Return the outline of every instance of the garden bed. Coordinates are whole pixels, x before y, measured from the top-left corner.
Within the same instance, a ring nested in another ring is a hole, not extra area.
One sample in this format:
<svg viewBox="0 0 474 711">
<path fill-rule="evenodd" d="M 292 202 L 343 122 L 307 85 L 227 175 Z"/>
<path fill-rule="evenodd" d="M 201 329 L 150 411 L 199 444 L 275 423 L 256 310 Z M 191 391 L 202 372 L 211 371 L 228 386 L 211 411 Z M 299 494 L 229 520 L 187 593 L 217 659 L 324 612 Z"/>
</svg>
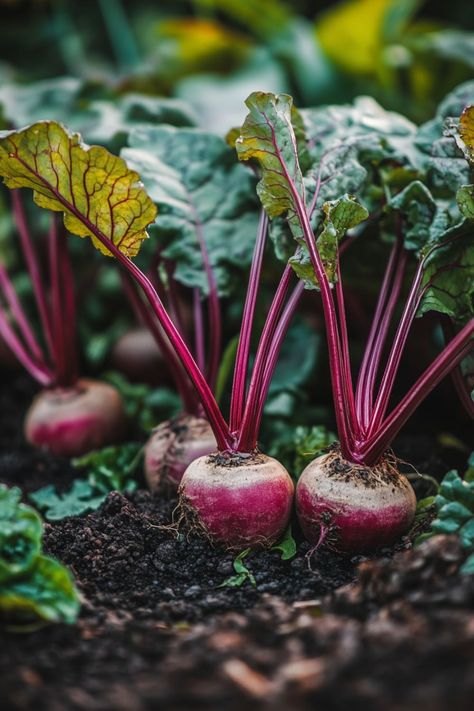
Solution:
<svg viewBox="0 0 474 711">
<path fill-rule="evenodd" d="M 81 615 L 76 627 L 58 626 L 20 633 L 2 632 L 0 671 L 2 682 L 2 709 L 120 709 L 259 708 L 390 709 L 469 709 L 474 691 L 474 577 L 456 574 L 464 556 L 456 539 L 438 537 L 411 551 L 413 532 L 394 549 L 383 549 L 375 559 L 341 557 L 325 549 L 309 557 L 309 545 L 296 535 L 298 552 L 291 561 L 282 561 L 278 551 L 251 553 L 245 561 L 257 584 L 245 583 L 239 587 L 220 586 L 233 572 L 233 556 L 172 526 L 175 499 L 159 499 L 142 488 L 127 497 L 113 492 L 97 512 L 45 525 L 45 550 L 71 567 L 84 600 Z M 50 482 L 66 489 L 75 472 L 66 462 L 32 450 L 20 439 L 20 420 L 33 388 L 24 376 L 2 385 L 0 481 L 21 486 L 26 493 Z M 416 463 L 440 477 L 453 462 L 441 460 L 429 438 L 410 437 L 400 444 L 418 452 Z"/>
</svg>

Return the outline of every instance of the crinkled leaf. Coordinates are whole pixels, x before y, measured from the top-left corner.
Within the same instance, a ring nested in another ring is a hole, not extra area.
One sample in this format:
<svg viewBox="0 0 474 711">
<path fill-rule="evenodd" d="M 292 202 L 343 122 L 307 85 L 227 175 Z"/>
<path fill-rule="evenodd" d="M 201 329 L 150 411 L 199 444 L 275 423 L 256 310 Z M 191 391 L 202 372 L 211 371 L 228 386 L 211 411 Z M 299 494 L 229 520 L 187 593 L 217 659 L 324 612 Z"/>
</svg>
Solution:
<svg viewBox="0 0 474 711">
<path fill-rule="evenodd" d="M 324 203 L 323 208 L 324 219 L 322 230 L 317 238 L 317 247 L 327 275 L 331 281 L 335 281 L 336 277 L 337 259 L 339 243 L 348 230 L 359 224 L 368 217 L 368 211 L 350 195 L 344 195 L 340 199 Z M 306 288 L 317 288 L 318 284 L 306 246 L 300 249 L 298 254 L 290 258 L 289 262 L 299 278 L 303 280 Z"/>
<path fill-rule="evenodd" d="M 457 191 L 456 198 L 459 209 L 461 213 L 465 218 L 474 222 L 474 185 L 472 184 L 470 185 L 464 185 Z"/>
<path fill-rule="evenodd" d="M 435 221 L 438 211 L 436 202 L 430 191 L 420 180 L 412 182 L 404 189 L 388 201 L 387 208 L 398 211 L 405 216 L 404 227 L 405 247 L 420 252 L 430 241 L 435 240 L 446 231 L 448 225 L 442 217 Z"/>
<path fill-rule="evenodd" d="M 474 558 L 474 479 L 468 474 L 474 462 L 474 452 L 469 459 L 469 468 L 464 479 L 460 477 L 457 471 L 452 470 L 446 474 L 440 486 L 439 492 L 435 499 L 435 504 L 437 511 L 437 516 L 431 525 L 431 531 L 423 537 L 435 534 L 458 534 L 462 547 L 471 553 L 461 569 L 462 573 L 474 572 L 472 562 Z"/>
<path fill-rule="evenodd" d="M 469 167 L 465 156 L 459 146 L 459 117 L 467 106 L 474 103 L 474 81 L 469 81 L 459 86 L 442 101 L 437 110 L 435 118 L 422 125 L 418 130 L 416 138 L 416 144 L 422 158 L 422 167 L 427 177 L 431 189 L 437 189 L 448 198 L 454 198 L 456 192 L 462 185 L 470 182 Z"/>
<path fill-rule="evenodd" d="M 130 147 L 123 150 L 122 154 L 130 165 L 139 170 L 151 197 L 158 206 L 159 213 L 156 223 L 158 237 L 164 245 L 162 256 L 176 262 L 175 279 L 191 287 L 199 287 L 203 293 L 209 292 L 200 243 L 205 244 L 219 291 L 222 295 L 230 291 L 237 268 L 245 268 L 251 261 L 258 219 L 254 195 L 254 177 L 235 161 L 234 154 L 219 136 L 196 129 L 179 129 L 165 126 L 138 129 L 130 134 Z"/>
<path fill-rule="evenodd" d="M 474 164 L 474 104 L 465 108 L 460 118 L 459 133 L 464 145 L 465 155 L 469 163 Z"/>
<path fill-rule="evenodd" d="M 88 469 L 88 482 L 94 492 L 106 494 L 112 491 L 131 492 L 137 488 L 137 481 L 133 477 L 137 470 L 142 458 L 143 446 L 138 443 L 126 443 L 121 445 L 108 447 L 94 451 L 73 460 L 73 464 L 77 469 Z"/>
<path fill-rule="evenodd" d="M 38 514 L 30 507 L 20 503 L 21 497 L 21 490 L 15 487 L 9 488 L 0 484 L 0 585 L 4 584 L 11 579 L 28 572 L 39 554 L 41 547 L 42 523 Z"/>
<path fill-rule="evenodd" d="M 296 543 L 292 535 L 292 529 L 290 524 L 285 532 L 283 537 L 280 542 L 272 546 L 271 550 L 278 551 L 281 553 L 281 560 L 286 561 L 292 559 L 296 554 L 297 550 Z"/>
<path fill-rule="evenodd" d="M 264 208 L 270 218 L 285 215 L 295 239 L 302 242 L 303 236 L 298 212 L 305 208 L 305 191 L 298 153 L 298 145 L 292 120 L 293 99 L 288 95 L 256 92 L 249 96 L 245 102 L 249 111 L 235 145 L 240 161 L 256 160 L 261 167 L 261 178 L 257 187 L 257 192 Z"/>
<path fill-rule="evenodd" d="M 41 207 L 64 213 L 64 224 L 71 233 L 83 237 L 90 237 L 98 250 L 110 256 L 110 250 L 99 240 L 98 235 L 113 243 L 123 254 L 132 257 L 138 253 L 141 243 L 147 236 L 146 228 L 156 217 L 156 208 L 146 193 L 137 173 L 129 169 L 123 159 L 112 155 L 104 148 L 96 146 L 88 147 L 83 144 L 79 135 L 68 132 L 62 125 L 52 122 L 40 122 L 19 131 L 0 132 L 0 174 L 8 188 L 26 187 L 33 189 L 35 202 Z"/>
<path fill-rule="evenodd" d="M 6 622 L 10 625 L 30 624 L 40 621 L 72 624 L 76 621 L 80 607 L 80 600 L 71 575 L 65 566 L 46 556 L 40 555 L 36 560 L 33 568 L 28 575 L 14 580 L 0 589 L 0 620 Z"/>
<path fill-rule="evenodd" d="M 368 211 L 350 195 L 345 195 L 336 200 L 324 203 L 323 208 L 324 216 L 323 229 L 317 239 L 317 244 L 318 250 L 330 280 L 335 280 L 337 257 L 339 242 L 348 230 L 356 226 L 368 217 Z"/>
<path fill-rule="evenodd" d="M 427 258 L 423 278 L 423 285 L 427 288 L 417 314 L 419 316 L 431 310 L 446 314 L 462 324 L 474 315 L 473 297 L 474 293 L 474 241 L 472 237 L 474 225 L 466 224 L 461 224 L 444 235 L 446 243 L 433 251 Z M 448 241 L 448 235 L 453 236 Z"/>
<path fill-rule="evenodd" d="M 58 493 L 53 485 L 46 486 L 30 494 L 29 497 L 44 514 L 46 519 L 53 521 L 62 519 L 69 516 L 76 516 L 98 509 L 110 492 L 115 491 L 126 493 L 134 491 L 137 487 L 137 482 L 134 475 L 141 461 L 142 453 L 142 446 L 136 442 L 117 446 L 107 447 L 101 450 L 94 451 L 74 460 L 73 464 L 79 469 L 88 469 L 88 479 L 76 479 L 71 488 L 63 493 Z"/>
<path fill-rule="evenodd" d="M 44 515 L 47 520 L 52 521 L 56 521 L 71 516 L 77 516 L 98 509 L 105 499 L 108 493 L 99 493 L 87 480 L 78 479 L 74 481 L 72 486 L 68 491 L 58 494 L 54 485 L 48 485 L 28 495 L 30 499 Z"/>
<path fill-rule="evenodd" d="M 326 154 L 329 159 L 331 154 L 337 156 L 339 151 L 343 151 L 339 162 L 341 171 L 345 172 L 344 155 L 351 146 L 358 160 L 370 173 L 373 164 L 379 164 L 385 161 L 393 161 L 417 171 L 421 165 L 422 155 L 414 143 L 417 130 L 415 125 L 401 114 L 383 109 L 372 97 L 363 96 L 356 98 L 352 105 L 327 106 L 301 110 L 306 130 L 307 138 L 312 146 L 312 155 L 317 161 Z"/>
<path fill-rule="evenodd" d="M 79 599 L 71 575 L 63 565 L 41 554 L 41 542 L 43 531 L 42 522 L 37 512 L 30 507 L 20 503 L 21 491 L 17 488 L 10 489 L 0 484 L 0 622 L 10 624 L 28 623 L 40 621 L 73 623 L 76 619 L 79 609 Z"/>
</svg>

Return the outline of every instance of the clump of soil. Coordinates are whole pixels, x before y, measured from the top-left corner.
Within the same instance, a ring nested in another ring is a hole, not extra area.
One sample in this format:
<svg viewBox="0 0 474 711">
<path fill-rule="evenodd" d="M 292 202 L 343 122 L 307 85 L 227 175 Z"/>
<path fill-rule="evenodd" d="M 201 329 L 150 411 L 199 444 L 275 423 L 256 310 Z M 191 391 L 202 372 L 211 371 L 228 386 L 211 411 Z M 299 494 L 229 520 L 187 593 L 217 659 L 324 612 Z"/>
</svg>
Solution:
<svg viewBox="0 0 474 711">
<path fill-rule="evenodd" d="M 282 561 L 279 551 L 254 551 L 245 558 L 245 563 L 255 577 L 256 585 L 246 584 L 240 587 L 220 587 L 225 580 L 234 573 L 233 564 L 235 554 L 213 546 L 205 540 L 187 534 L 182 527 L 178 530 L 170 523 L 177 501 L 154 498 L 148 492 L 140 491 L 129 498 L 113 492 L 98 511 L 82 517 L 73 517 L 45 527 L 45 545 L 48 553 L 62 560 L 70 567 L 87 598 L 108 609 L 140 610 L 145 614 L 167 622 L 198 620 L 206 615 L 252 607 L 266 593 L 278 594 L 282 599 L 289 600 L 319 597 L 353 579 L 356 568 L 350 560 L 326 551 L 311 560 L 307 557 L 310 545 L 300 540 L 297 555 L 292 561 Z"/>
</svg>

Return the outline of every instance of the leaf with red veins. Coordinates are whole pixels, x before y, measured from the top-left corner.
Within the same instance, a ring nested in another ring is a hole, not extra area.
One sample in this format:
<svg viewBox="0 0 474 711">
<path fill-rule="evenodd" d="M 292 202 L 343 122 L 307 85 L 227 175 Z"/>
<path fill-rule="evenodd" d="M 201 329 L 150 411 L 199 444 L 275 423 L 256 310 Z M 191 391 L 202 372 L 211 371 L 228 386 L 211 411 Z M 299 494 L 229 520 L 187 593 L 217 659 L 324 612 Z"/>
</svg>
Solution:
<svg viewBox="0 0 474 711">
<path fill-rule="evenodd" d="M 83 144 L 79 134 L 70 132 L 57 122 L 41 121 L 21 130 L 0 132 L 0 174 L 8 188 L 31 188 L 34 192 L 34 200 L 40 207 L 64 213 L 64 225 L 70 233 L 83 237 L 90 237 L 95 247 L 105 255 L 112 255 L 106 245 L 109 240 L 126 256 L 133 257 L 138 254 L 142 241 L 148 236 L 146 229 L 156 218 L 156 207 L 147 194 L 137 172 L 129 169 L 124 160 L 108 152 L 105 148 L 97 146 L 90 147 Z"/>
</svg>

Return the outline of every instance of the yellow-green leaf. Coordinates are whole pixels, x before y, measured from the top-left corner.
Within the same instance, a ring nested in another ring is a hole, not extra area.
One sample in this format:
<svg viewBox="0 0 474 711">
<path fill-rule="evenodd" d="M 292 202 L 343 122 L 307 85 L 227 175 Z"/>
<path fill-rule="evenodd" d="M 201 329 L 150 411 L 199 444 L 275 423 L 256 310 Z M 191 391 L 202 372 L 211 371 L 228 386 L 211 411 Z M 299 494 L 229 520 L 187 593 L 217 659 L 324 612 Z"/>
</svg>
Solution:
<svg viewBox="0 0 474 711">
<path fill-rule="evenodd" d="M 305 191 L 299 157 L 300 142 L 296 133 L 302 132 L 302 122 L 298 121 L 297 130 L 292 122 L 295 116 L 292 97 L 285 94 L 276 94 L 261 92 L 253 92 L 245 102 L 249 111 L 235 144 L 239 159 L 244 161 L 252 159 L 259 162 L 261 169 L 261 179 L 257 187 L 257 192 L 264 208 L 270 218 L 285 215 L 295 239 L 303 241 L 299 213 L 305 210 Z"/>
<path fill-rule="evenodd" d="M 64 213 L 64 223 L 68 231 L 81 237 L 90 237 L 96 248 L 106 255 L 111 255 L 106 243 L 110 240 L 125 256 L 132 257 L 138 253 L 142 242 L 147 236 L 146 228 L 156 218 L 156 207 L 147 194 L 137 173 L 129 169 L 123 159 L 115 156 L 102 147 L 84 145 L 79 134 L 70 132 L 59 123 L 42 121 L 18 131 L 0 132 L 0 174 L 8 188 L 31 188 L 34 192 L 34 200 L 40 207 Z"/>
<path fill-rule="evenodd" d="M 470 163 L 474 163 L 474 105 L 470 105 L 464 110 L 460 118 L 460 123 L 459 132 L 465 146 L 466 157 Z"/>
</svg>

